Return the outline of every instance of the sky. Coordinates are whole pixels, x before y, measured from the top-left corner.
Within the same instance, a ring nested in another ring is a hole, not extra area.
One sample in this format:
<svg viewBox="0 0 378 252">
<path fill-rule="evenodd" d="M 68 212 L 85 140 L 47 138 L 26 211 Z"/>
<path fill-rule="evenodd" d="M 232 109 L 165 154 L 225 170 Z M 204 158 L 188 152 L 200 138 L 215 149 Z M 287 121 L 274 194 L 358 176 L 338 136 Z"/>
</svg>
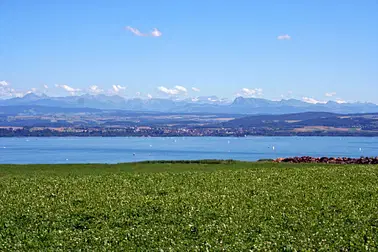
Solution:
<svg viewBox="0 0 378 252">
<path fill-rule="evenodd" d="M 0 0 L 0 97 L 10 97 L 21 96 L 29 92 L 42 93 L 53 96 L 76 95 L 85 93 L 100 94 L 116 94 L 126 97 L 191 97 L 212 95 L 232 99 L 238 96 L 263 98 L 275 100 L 294 98 L 313 103 L 333 100 L 341 102 L 348 101 L 378 102 L 378 0 L 331 0 L 304 1 L 240 0 L 230 1 L 198 0 L 182 1 L 80 0 Z"/>
</svg>

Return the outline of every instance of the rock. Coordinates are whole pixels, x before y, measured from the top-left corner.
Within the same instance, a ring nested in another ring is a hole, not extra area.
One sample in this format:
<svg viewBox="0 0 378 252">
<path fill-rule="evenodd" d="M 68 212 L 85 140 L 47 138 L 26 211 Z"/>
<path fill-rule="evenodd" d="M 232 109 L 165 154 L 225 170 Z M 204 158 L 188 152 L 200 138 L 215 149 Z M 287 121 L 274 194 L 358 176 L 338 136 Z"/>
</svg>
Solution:
<svg viewBox="0 0 378 252">
<path fill-rule="evenodd" d="M 370 157 L 372 158 L 364 157 L 359 158 L 341 157 L 321 157 L 319 158 L 307 156 L 304 156 L 300 157 L 277 158 L 274 162 L 281 163 L 319 163 L 340 164 L 378 164 L 378 157 Z"/>
</svg>

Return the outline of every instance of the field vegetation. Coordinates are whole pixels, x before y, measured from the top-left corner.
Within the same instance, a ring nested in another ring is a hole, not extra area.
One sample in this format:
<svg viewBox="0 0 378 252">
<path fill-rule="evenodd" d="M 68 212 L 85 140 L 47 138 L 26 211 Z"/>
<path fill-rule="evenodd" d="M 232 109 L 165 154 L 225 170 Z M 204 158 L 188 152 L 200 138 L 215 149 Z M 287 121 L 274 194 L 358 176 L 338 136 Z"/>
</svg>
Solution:
<svg viewBox="0 0 378 252">
<path fill-rule="evenodd" d="M 376 251 L 378 247 L 378 166 L 372 165 L 281 164 L 268 162 L 250 163 L 228 161 L 184 163 L 155 162 L 109 165 L 99 164 L 75 165 L 0 165 L 0 251 L 68 251 L 216 251 L 294 251 L 298 250 L 315 251 Z"/>
</svg>

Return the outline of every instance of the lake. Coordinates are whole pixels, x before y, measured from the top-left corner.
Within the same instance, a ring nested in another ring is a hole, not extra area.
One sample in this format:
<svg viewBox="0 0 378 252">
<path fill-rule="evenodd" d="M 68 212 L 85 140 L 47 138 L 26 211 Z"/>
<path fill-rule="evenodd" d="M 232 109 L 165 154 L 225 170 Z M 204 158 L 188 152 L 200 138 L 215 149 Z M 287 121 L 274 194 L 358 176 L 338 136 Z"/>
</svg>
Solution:
<svg viewBox="0 0 378 252">
<path fill-rule="evenodd" d="M 349 157 L 372 156 L 378 156 L 378 138 L 340 137 L 245 137 L 241 138 L 213 137 L 170 137 L 154 138 L 122 137 L 111 138 L 103 137 L 70 137 L 60 138 L 56 137 L 46 138 L 0 138 L 0 163 L 4 164 L 61 163 L 110 163 L 129 162 L 149 160 L 187 160 L 210 159 L 231 159 L 249 161 L 254 161 L 260 159 L 297 156 L 344 156 Z"/>
</svg>

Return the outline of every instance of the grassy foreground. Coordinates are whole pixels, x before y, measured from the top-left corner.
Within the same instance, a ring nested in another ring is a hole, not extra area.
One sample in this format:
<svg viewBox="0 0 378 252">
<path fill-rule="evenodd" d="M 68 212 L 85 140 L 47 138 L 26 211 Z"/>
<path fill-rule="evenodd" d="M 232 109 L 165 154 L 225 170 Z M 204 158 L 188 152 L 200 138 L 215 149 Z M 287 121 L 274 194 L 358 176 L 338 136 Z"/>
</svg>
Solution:
<svg viewBox="0 0 378 252">
<path fill-rule="evenodd" d="M 137 164 L 100 165 L 30 165 L 26 166 L 0 165 L 0 251 L 63 250 L 108 251 L 120 250 L 133 251 L 239 251 L 260 250 L 271 251 L 312 250 L 362 251 L 378 249 L 378 166 L 335 165 L 251 163 L 211 164 Z"/>
</svg>

